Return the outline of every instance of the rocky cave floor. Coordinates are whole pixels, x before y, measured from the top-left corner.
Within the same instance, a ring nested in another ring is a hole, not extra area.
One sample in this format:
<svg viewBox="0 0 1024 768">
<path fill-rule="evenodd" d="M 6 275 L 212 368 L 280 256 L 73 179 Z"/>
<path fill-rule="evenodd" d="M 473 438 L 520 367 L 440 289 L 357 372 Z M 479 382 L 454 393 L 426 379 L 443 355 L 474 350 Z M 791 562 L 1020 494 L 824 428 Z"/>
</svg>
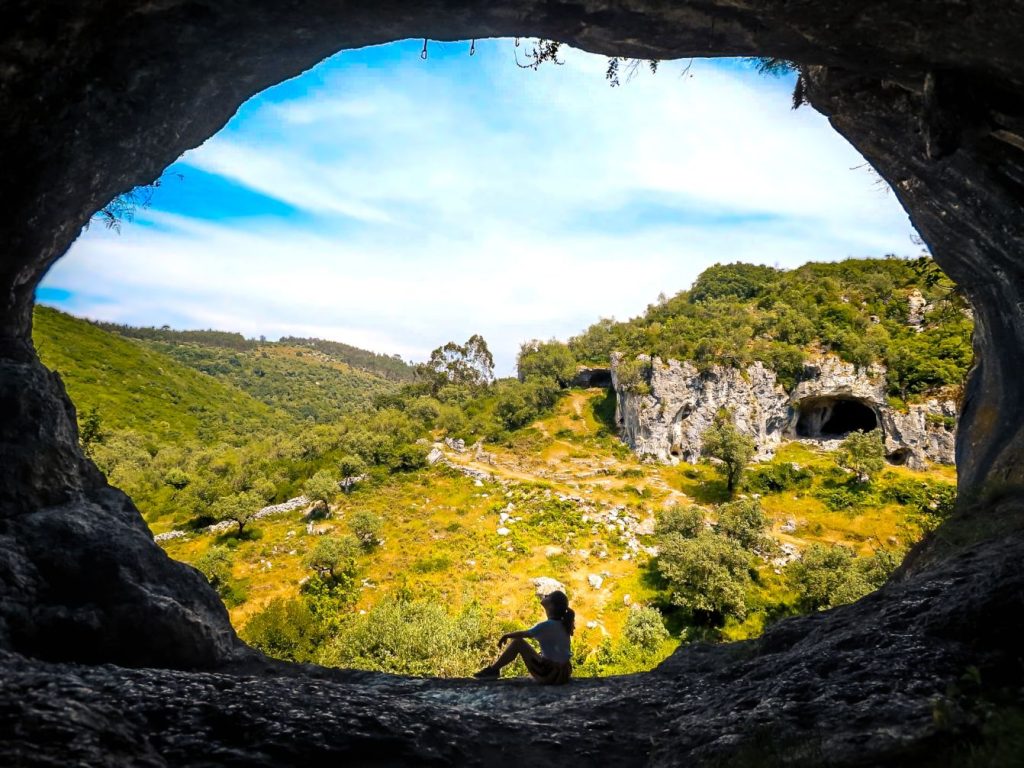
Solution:
<svg viewBox="0 0 1024 768">
<path fill-rule="evenodd" d="M 760 640 L 731 645 L 685 647 L 652 673 L 573 682 L 563 688 L 542 688 L 524 680 L 493 682 L 421 679 L 280 664 L 256 659 L 212 673 L 47 663 L 8 653 L 0 653 L 0 765 L 327 765 L 343 760 L 359 765 L 444 764 L 500 766 L 542 761 L 608 765 L 946 765 L 969 733 L 965 728 L 984 693 L 957 687 L 967 671 L 1019 696 L 1021 677 L 1020 641 L 1024 618 L 1024 537 L 1013 536 L 966 550 L 911 577 L 896 580 L 854 605 L 776 624 Z"/>
</svg>

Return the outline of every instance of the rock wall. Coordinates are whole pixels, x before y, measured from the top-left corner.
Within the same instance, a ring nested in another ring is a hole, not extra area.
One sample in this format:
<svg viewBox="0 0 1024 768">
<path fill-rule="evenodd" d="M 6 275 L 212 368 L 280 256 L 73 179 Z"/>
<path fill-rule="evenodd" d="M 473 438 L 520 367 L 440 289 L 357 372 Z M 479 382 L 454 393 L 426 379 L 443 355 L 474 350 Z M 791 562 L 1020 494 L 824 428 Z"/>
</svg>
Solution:
<svg viewBox="0 0 1024 768">
<path fill-rule="evenodd" d="M 624 384 L 620 375 L 622 357 L 614 354 L 612 361 L 613 384 L 617 395 L 616 417 L 624 440 L 640 455 L 652 456 L 667 462 L 697 462 L 702 448 L 701 434 L 709 427 L 720 408 L 730 409 L 738 428 L 755 440 L 758 460 L 770 458 L 783 439 L 812 439 L 832 444 L 829 434 L 820 435 L 820 425 L 827 424 L 835 403 L 849 403 L 870 411 L 885 437 L 886 450 L 894 462 L 923 469 L 928 461 L 951 464 L 954 460 L 956 406 L 954 402 L 933 400 L 911 406 L 905 413 L 891 407 L 886 400 L 884 366 L 859 369 L 830 355 L 805 364 L 803 375 L 791 393 L 786 391 L 777 381 L 775 372 L 758 361 L 744 369 L 716 366 L 702 372 L 691 363 L 643 356 L 639 358 L 649 369 L 645 387 L 631 387 Z"/>
</svg>

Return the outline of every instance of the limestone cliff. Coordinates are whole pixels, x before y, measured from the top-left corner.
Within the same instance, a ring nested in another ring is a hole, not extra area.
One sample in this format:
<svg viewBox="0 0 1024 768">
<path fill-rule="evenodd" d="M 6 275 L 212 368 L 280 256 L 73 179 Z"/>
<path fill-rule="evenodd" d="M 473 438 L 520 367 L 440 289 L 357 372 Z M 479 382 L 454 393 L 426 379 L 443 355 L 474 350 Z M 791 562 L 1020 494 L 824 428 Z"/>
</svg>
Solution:
<svg viewBox="0 0 1024 768">
<path fill-rule="evenodd" d="M 928 461 L 950 464 L 954 462 L 956 403 L 931 399 L 908 407 L 906 413 L 889 405 L 885 390 L 885 368 L 877 364 L 863 369 L 828 355 L 807 363 L 797 384 L 789 393 L 778 383 L 776 373 L 759 361 L 742 370 L 718 365 L 700 371 L 693 363 L 640 356 L 645 381 L 623 381 L 621 355 L 612 358 L 612 377 L 617 396 L 617 419 L 624 440 L 639 454 L 653 456 L 663 461 L 696 462 L 701 455 L 702 436 L 721 407 L 731 410 L 738 428 L 755 440 L 758 460 L 770 458 L 783 439 L 801 439 L 829 445 L 852 430 L 882 428 L 887 454 L 892 462 L 922 469 Z"/>
</svg>

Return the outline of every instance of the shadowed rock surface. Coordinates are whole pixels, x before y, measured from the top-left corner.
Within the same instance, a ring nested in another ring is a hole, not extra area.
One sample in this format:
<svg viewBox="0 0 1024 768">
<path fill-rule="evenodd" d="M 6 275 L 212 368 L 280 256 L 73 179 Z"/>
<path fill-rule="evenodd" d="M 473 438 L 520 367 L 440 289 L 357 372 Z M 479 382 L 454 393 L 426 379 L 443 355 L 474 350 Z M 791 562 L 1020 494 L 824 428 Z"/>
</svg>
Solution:
<svg viewBox="0 0 1024 768">
<path fill-rule="evenodd" d="M 412 762 L 521 763 L 547 757 L 608 764 L 731 762 L 852 765 L 943 764 L 955 731 L 937 731 L 932 702 L 972 664 L 1003 688 L 1020 689 L 1021 490 L 1024 485 L 1024 392 L 1018 371 L 1024 352 L 1024 5 L 1014 0 L 865 2 L 768 0 L 565 2 L 557 0 L 416 0 L 356 5 L 329 0 L 161 0 L 0 0 L 0 331 L 0 649 L 5 649 L 0 692 L 1 762 L 12 764 L 321 764 L 344 756 L 369 764 Z M 977 363 L 967 388 L 957 437 L 961 513 L 904 567 L 907 578 L 849 608 L 782 624 L 757 643 L 681 650 L 655 674 L 574 685 L 566 691 L 336 674 L 317 679 L 304 670 L 268 665 L 238 642 L 215 595 L 192 568 L 171 562 L 155 544 L 130 500 L 107 484 L 78 448 L 74 413 L 59 380 L 40 366 L 30 342 L 34 287 L 93 214 L 117 194 L 154 179 L 175 157 L 214 134 L 248 96 L 298 73 L 338 50 L 409 37 L 444 39 L 519 35 L 558 39 L 598 53 L 660 59 L 702 55 L 767 55 L 793 59 L 802 65 L 800 95 L 825 115 L 891 185 L 940 265 L 962 286 L 975 308 Z M 51 664 L 29 658 L 185 669 L 220 668 L 219 674 Z M 263 663 L 259 681 L 238 676 Z"/>
</svg>

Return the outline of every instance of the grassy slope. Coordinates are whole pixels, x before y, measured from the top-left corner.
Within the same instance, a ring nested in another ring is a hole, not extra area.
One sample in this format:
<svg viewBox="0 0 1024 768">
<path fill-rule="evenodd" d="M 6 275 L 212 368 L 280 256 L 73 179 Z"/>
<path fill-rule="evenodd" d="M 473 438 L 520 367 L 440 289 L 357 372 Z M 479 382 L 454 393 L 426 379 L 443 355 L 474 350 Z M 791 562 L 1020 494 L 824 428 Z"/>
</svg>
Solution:
<svg viewBox="0 0 1024 768">
<path fill-rule="evenodd" d="M 100 329 L 87 322 L 50 308 L 36 307 L 33 337 L 42 362 L 60 374 L 73 401 L 79 409 L 97 407 L 105 429 L 131 429 L 168 441 L 194 438 L 204 431 L 214 430 L 219 436 L 237 432 L 248 434 L 260 424 L 264 428 L 285 421 L 281 414 L 238 389 L 191 369 L 138 343 Z"/>
</svg>

